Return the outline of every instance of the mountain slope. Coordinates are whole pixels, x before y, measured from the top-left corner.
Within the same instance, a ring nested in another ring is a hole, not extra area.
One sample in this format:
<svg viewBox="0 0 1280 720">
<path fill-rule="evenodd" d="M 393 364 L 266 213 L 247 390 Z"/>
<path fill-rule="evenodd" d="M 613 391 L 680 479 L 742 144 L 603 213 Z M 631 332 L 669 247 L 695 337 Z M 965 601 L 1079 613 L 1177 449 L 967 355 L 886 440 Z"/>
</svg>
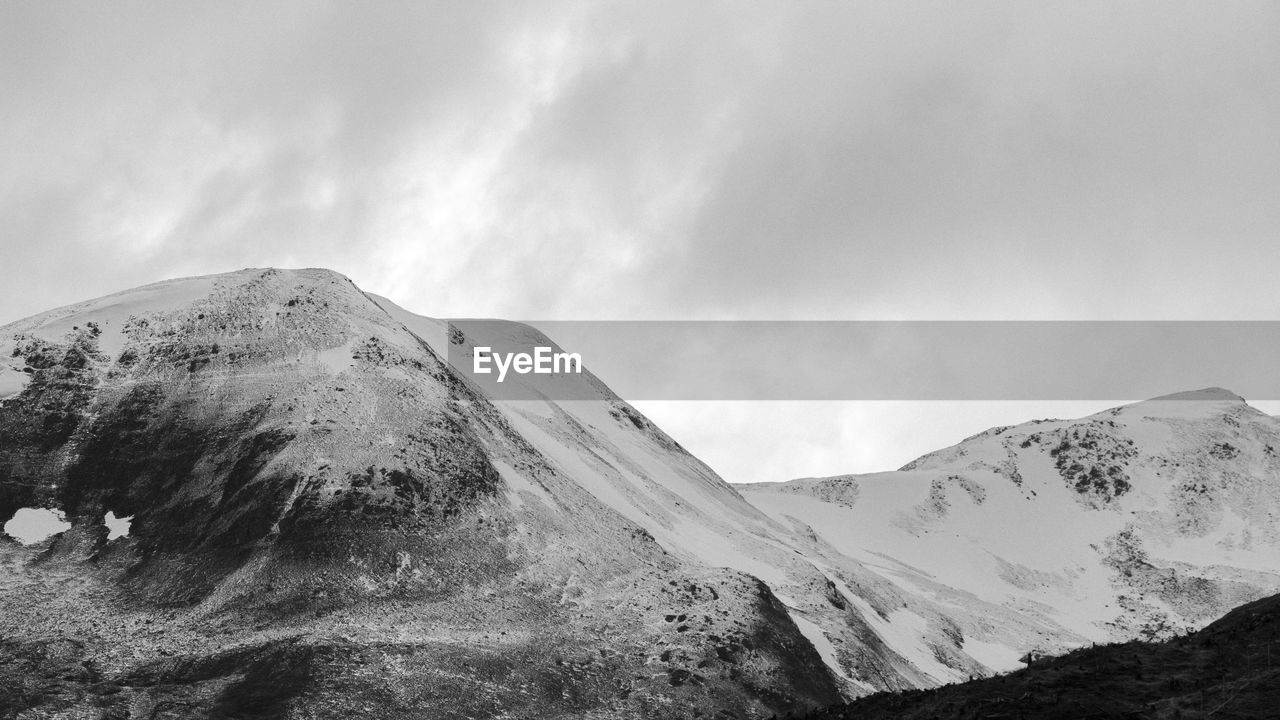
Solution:
<svg viewBox="0 0 1280 720">
<path fill-rule="evenodd" d="M 765 581 L 850 696 L 879 690 L 924 687 L 991 671 L 972 650 L 984 641 L 1047 635 L 1084 641 L 1054 624 L 993 603 L 972 602 L 959 609 L 953 597 L 930 597 L 900 588 L 873 566 L 841 553 L 802 524 L 786 518 L 776 521 L 744 500 L 736 487 L 730 487 L 591 375 L 552 377 L 553 387 L 541 379 L 517 392 L 508 387 L 502 394 L 527 399 L 493 402 L 517 431 L 564 474 L 602 503 L 646 529 L 668 553 L 697 564 L 735 569 Z M 380 300 L 396 318 L 435 343 L 450 342 L 450 361 L 469 368 L 473 346 L 524 347 L 554 343 L 531 329 L 514 323 L 486 322 L 458 323 L 446 328 L 441 322 L 419 318 Z M 544 389 L 576 400 L 551 402 L 538 397 Z M 960 636 L 975 638 L 966 649 L 953 640 Z M 510 376 L 507 383 L 523 383 L 522 376 Z"/>
<path fill-rule="evenodd" d="M 521 435 L 505 414 L 458 377 L 418 336 L 344 278 L 328 271 L 266 270 L 170 282 L 48 313 L 0 329 L 10 391 L 0 408 L 0 518 L 26 507 L 63 512 L 72 528 L 30 546 L 0 535 L 0 663 L 19 691 L 5 698 L 2 714 L 144 716 L 347 716 L 373 710 L 399 717 L 708 716 L 719 710 L 752 717 L 829 703 L 840 697 L 836 683 L 769 587 L 754 577 L 671 555 L 644 528 L 599 501 Z M 107 513 L 132 519 L 128 535 L 108 540 Z"/>
<path fill-rule="evenodd" d="M 0 707 L 9 713 L 175 715 L 336 716 L 380 711 L 402 717 L 766 717 L 884 690 L 930 687 L 1013 668 L 1021 654 L 1203 625 L 1218 609 L 1274 588 L 1271 465 L 1274 421 L 1229 398 L 1167 403 L 1142 412 L 992 431 L 922 459 L 901 473 L 734 488 L 589 374 L 556 378 L 555 402 L 518 374 L 502 400 L 446 363 L 467 364 L 475 347 L 553 345 L 534 329 L 516 323 L 443 321 L 415 315 L 327 270 L 248 271 L 168 282 L 53 311 L 0 329 L 0 518 L 60 513 L 71 527 L 38 542 L 0 538 L 0 670 L 27 688 Z M 1168 499 L 1156 480 L 1181 489 Z"/>
<path fill-rule="evenodd" d="M 959 642 L 994 670 L 1014 669 L 1020 656 L 1031 650 L 1055 652 L 1089 641 L 1159 638 L 1199 627 L 1234 606 L 1280 590 L 1280 455 L 1280 421 L 1257 411 L 1227 391 L 1209 389 L 1124 406 L 1077 420 L 1040 421 L 990 430 L 914 461 L 898 472 L 804 480 L 744 487 L 743 495 L 778 520 L 801 521 L 840 552 L 878 570 L 904 592 L 938 598 L 968 596 L 960 606 L 979 599 L 1059 629 L 1042 635 L 1007 633 L 1000 639 L 963 637 Z"/>
<path fill-rule="evenodd" d="M 896 695 L 882 694 L 803 716 L 806 720 L 951 719 L 1018 717 L 1052 720 L 1150 718 L 1214 718 L 1248 720 L 1276 717 L 1280 707 L 1280 596 L 1271 596 L 1236 609 L 1198 632 L 1159 643 L 1135 641 L 1078 650 L 1063 657 L 1042 661 L 1011 675 Z"/>
</svg>

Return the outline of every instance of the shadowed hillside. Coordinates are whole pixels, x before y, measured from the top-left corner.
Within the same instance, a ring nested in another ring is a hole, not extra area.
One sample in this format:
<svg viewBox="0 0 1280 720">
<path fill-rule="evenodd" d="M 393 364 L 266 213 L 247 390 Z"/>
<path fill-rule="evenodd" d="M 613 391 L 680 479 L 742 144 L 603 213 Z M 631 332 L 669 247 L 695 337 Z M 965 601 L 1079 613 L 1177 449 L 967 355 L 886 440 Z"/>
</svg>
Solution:
<svg viewBox="0 0 1280 720">
<path fill-rule="evenodd" d="M 1273 596 L 1239 607 L 1201 631 L 1161 643 L 1132 642 L 1081 649 L 1062 657 L 1044 660 L 1012 674 L 925 691 L 873 695 L 855 702 L 800 717 L 806 720 L 953 719 L 1066 720 L 1138 718 L 1183 719 L 1252 719 L 1280 717 L 1280 596 Z"/>
</svg>

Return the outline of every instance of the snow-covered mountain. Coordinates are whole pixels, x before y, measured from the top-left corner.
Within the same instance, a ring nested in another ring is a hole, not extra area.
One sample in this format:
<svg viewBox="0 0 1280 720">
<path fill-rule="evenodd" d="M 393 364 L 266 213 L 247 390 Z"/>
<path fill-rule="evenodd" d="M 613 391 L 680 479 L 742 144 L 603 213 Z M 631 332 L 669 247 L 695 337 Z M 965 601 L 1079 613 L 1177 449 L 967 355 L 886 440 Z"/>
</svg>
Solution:
<svg viewBox="0 0 1280 720">
<path fill-rule="evenodd" d="M 1280 591 L 1280 422 L 1226 391 L 1213 387 L 1119 407 L 1077 420 L 1045 420 L 992 429 L 916 460 L 896 472 L 799 480 L 742 487 L 746 498 L 778 521 L 803 525 L 842 554 L 862 562 L 910 597 L 930 598 L 963 614 L 977 603 L 1009 609 L 1036 626 L 1034 634 L 995 629 L 987 639 L 965 633 L 958 645 L 994 669 L 1010 669 L 1028 650 L 1053 652 L 1084 642 L 1163 637 L 1203 626 L 1235 606 Z"/>
<path fill-rule="evenodd" d="M 250 270 L 167 282 L 54 311 L 0 328 L 0 520 L 26 543 L 0 536 L 0 672 L 31 692 L 15 694 L 14 711 L 72 714 L 89 707 L 161 716 L 176 707 L 285 716 L 332 716 L 377 711 L 395 717 L 765 717 L 879 690 L 929 686 L 1010 668 L 1023 653 L 1205 623 L 1221 609 L 1280 587 L 1275 564 L 1275 421 L 1232 398 L 1150 402 L 1081 420 L 990 431 L 890 474 L 731 487 L 590 374 L 559 377 L 579 400 L 495 400 L 444 362 L 482 346 L 551 344 L 533 329 L 514 323 L 451 324 L 413 314 L 327 270 Z M 28 520 L 51 516 L 43 541 Z"/>
<path fill-rule="evenodd" d="M 7 697 L 5 711 L 76 716 L 104 709 L 133 716 L 243 715 L 433 717 L 710 716 L 719 711 L 758 717 L 838 700 L 840 688 L 768 585 L 752 575 L 697 559 L 654 538 L 694 533 L 680 503 L 696 503 L 708 517 L 732 506 L 746 524 L 773 524 L 619 400 L 572 417 L 555 407 L 498 408 L 456 375 L 422 339 L 439 325 L 367 296 L 346 279 L 328 271 L 254 271 L 154 285 L 37 316 L 0 329 L 7 395 L 0 410 L 0 518 L 41 511 L 60 513 L 71 527 L 35 545 L 0 539 L 0 668 L 20 691 Z M 130 518 L 128 534 L 110 539 L 112 518 Z"/>
</svg>

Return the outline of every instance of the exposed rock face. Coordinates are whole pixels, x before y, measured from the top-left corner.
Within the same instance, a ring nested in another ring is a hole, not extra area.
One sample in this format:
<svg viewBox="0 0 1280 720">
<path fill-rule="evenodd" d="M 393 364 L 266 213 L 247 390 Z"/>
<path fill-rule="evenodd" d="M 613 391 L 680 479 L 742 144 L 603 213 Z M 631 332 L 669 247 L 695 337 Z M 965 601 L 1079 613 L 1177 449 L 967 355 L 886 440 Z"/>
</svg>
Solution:
<svg viewBox="0 0 1280 720">
<path fill-rule="evenodd" d="M 0 715 L 140 717 L 351 717 L 373 712 L 388 717 L 711 716 L 716 710 L 760 717 L 837 700 L 837 683 L 769 587 L 755 578 L 670 554 L 643 527 L 603 504 L 517 432 L 507 415 L 455 376 L 423 339 L 341 276 L 325 271 L 266 270 L 166 283 L 47 314 L 0 329 L 10 393 L 0 408 L 0 518 L 26 507 L 58 508 L 73 528 L 31 547 L 0 536 L 0 673 L 20 689 L 0 701 Z M 107 541 L 105 513 L 133 519 L 127 536 Z"/>
</svg>

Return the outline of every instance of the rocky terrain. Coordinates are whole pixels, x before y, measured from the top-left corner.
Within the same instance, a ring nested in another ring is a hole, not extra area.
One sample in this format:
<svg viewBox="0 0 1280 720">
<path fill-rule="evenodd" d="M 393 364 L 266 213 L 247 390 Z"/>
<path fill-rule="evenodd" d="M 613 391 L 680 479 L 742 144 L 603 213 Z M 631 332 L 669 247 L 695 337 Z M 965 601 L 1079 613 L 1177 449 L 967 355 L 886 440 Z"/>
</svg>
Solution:
<svg viewBox="0 0 1280 720">
<path fill-rule="evenodd" d="M 514 323 L 453 323 L 415 315 L 327 270 L 247 270 L 225 275 L 169 281 L 54 311 L 0 328 L 0 616 L 0 679 L 14 690 L 0 699 L 0 717 L 48 717 L 747 718 L 808 711 L 875 692 L 932 687 L 1014 669 L 1027 651 L 1061 652 L 1095 642 L 1164 637 L 1202 626 L 1230 607 L 1280 590 L 1275 528 L 1277 421 L 1222 393 L 1139 404 L 1077 421 L 1043 422 L 989 431 L 893 473 L 732 487 L 589 373 L 555 378 L 555 402 L 533 382 L 500 400 L 462 373 L 475 347 L 552 344 L 534 329 Z"/>
<path fill-rule="evenodd" d="M 749 717 L 818 706 L 840 698 L 838 685 L 768 585 L 756 577 L 670 553 L 644 527 L 599 500 L 520 433 L 529 431 L 462 382 L 421 338 L 344 278 L 330 272 L 265 270 L 161 284 L 54 312 L 2 328 L 0 343 L 11 392 L 0 409 L 0 518 L 26 508 L 57 510 L 71 528 L 32 545 L 0 537 L 0 675 L 13 690 L 0 699 L 0 717 L 494 717 Z M 607 421 L 669 446 L 665 435 L 604 412 Z M 105 514 L 131 519 L 128 534 L 109 540 Z"/>
</svg>

